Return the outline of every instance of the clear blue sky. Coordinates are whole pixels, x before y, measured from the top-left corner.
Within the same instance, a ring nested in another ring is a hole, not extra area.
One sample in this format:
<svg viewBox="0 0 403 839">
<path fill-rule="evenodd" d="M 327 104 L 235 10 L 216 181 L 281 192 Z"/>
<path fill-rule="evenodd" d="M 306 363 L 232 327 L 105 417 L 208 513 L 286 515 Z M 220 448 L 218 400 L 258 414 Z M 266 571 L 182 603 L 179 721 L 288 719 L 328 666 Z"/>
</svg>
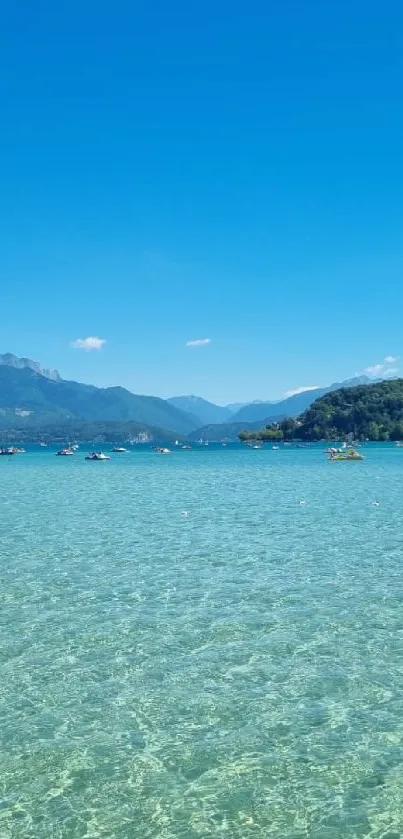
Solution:
<svg viewBox="0 0 403 839">
<path fill-rule="evenodd" d="M 0 30 L 0 80 L 2 107 L 0 182 L 1 323 L 0 350 L 29 356 L 60 369 L 63 376 L 102 385 L 121 383 L 135 391 L 160 395 L 196 393 L 220 402 L 279 397 L 285 390 L 345 378 L 391 355 L 403 355 L 402 327 L 403 295 L 403 4 L 359 2 L 199 0 L 60 3 L 45 1 L 3 5 Z M 107 340 L 101 350 L 72 349 L 70 342 L 92 336 Z M 212 343 L 188 348 L 185 342 L 206 337 Z"/>
</svg>

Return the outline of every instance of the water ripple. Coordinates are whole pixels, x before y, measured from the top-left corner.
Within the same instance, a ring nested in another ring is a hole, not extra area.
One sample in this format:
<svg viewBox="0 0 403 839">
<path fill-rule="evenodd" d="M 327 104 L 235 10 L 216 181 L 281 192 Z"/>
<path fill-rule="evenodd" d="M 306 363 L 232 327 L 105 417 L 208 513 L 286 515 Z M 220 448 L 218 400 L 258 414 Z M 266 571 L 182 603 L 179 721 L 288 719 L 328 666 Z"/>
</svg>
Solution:
<svg viewBox="0 0 403 839">
<path fill-rule="evenodd" d="M 47 453 L 1 464 L 2 539 L 0 634 L 1 839 L 99 839 L 250 839 L 399 839 L 403 834 L 403 613 L 401 487 L 401 452 L 374 448 L 363 464 L 327 464 L 318 450 L 271 452 L 232 451 L 176 453 L 165 459 L 146 452 L 104 464 L 87 464 L 79 457 L 61 463 Z"/>
</svg>

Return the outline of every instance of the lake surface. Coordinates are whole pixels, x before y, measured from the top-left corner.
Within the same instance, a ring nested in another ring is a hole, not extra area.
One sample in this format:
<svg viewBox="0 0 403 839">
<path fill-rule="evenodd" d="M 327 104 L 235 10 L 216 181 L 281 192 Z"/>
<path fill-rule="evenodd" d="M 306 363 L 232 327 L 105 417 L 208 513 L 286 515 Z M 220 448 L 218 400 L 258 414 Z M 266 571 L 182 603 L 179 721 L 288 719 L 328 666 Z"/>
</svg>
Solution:
<svg viewBox="0 0 403 839">
<path fill-rule="evenodd" d="M 264 839 L 401 839 L 403 832 L 403 448 L 367 446 L 363 463 L 328 463 L 321 449 L 251 450 L 239 447 L 174 452 L 165 458 L 139 447 L 106 463 L 87 463 L 79 451 L 73 458 L 55 458 L 51 450 L 0 459 L 1 538 L 0 585 L 0 839 Z"/>
</svg>

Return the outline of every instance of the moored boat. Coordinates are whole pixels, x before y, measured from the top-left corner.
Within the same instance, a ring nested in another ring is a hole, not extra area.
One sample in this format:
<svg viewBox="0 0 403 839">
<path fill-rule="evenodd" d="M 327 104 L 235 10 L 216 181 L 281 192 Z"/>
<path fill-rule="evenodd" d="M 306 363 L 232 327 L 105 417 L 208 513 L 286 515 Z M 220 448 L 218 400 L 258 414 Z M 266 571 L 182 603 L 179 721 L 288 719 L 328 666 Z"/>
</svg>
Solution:
<svg viewBox="0 0 403 839">
<path fill-rule="evenodd" d="M 329 459 L 332 461 L 362 461 L 365 457 L 360 453 L 353 449 L 346 449 L 345 451 L 335 450 L 330 449 L 329 454 Z"/>
<path fill-rule="evenodd" d="M 127 449 L 124 447 L 118 446 L 114 446 L 111 451 L 115 453 L 123 453 L 127 452 Z"/>
<path fill-rule="evenodd" d="M 93 452 L 85 457 L 85 460 L 96 461 L 105 461 L 110 460 L 110 457 L 106 455 L 101 451 L 99 452 Z"/>
<path fill-rule="evenodd" d="M 74 455 L 74 452 L 72 448 L 68 447 L 67 447 L 60 450 L 55 454 L 58 456 L 70 456 Z"/>
</svg>

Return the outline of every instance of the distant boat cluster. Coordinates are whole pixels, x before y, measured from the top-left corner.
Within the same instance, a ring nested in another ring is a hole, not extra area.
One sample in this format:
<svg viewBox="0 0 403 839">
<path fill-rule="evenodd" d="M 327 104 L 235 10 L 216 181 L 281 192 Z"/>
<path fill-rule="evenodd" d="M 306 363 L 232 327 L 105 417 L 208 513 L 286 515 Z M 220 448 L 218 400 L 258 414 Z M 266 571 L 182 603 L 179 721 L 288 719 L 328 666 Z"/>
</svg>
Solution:
<svg viewBox="0 0 403 839">
<path fill-rule="evenodd" d="M 105 454 L 103 451 L 94 451 L 85 456 L 85 460 L 98 461 L 103 461 L 110 460 L 110 456 Z M 62 449 L 57 452 L 57 456 L 72 456 L 79 447 L 77 443 L 76 445 L 72 445 Z M 163 454 L 165 455 L 171 453 L 171 449 L 166 447 L 158 446 L 153 449 L 158 454 Z M 129 450 L 124 447 L 116 445 L 111 450 L 112 453 L 125 453 Z M 175 441 L 175 446 L 185 450 L 191 450 L 192 447 L 188 445 L 180 445 L 178 441 Z"/>
<path fill-rule="evenodd" d="M 79 443 L 70 443 L 56 452 L 56 456 L 61 457 L 72 457 L 79 449 Z M 106 461 L 111 459 L 109 455 L 101 451 L 95 450 L 85 455 L 85 460 L 96 461 Z M 8 456 L 25 453 L 26 449 L 11 446 L 0 448 L 0 456 Z M 194 447 L 186 443 L 181 443 L 176 439 L 173 444 L 177 450 L 186 450 L 191 451 Z M 153 451 L 158 454 L 166 455 L 171 453 L 171 449 L 165 446 L 154 446 Z M 115 444 L 109 452 L 125 454 L 130 450 L 123 446 Z M 128 441 L 131 446 L 136 442 L 149 442 L 140 435 L 135 442 L 132 438 Z M 210 444 L 206 441 L 201 440 L 195 444 L 197 448 L 199 445 L 207 446 Z M 42 448 L 48 448 L 48 443 L 40 441 L 39 446 Z M 222 442 L 223 447 L 227 446 L 227 442 Z"/>
<path fill-rule="evenodd" d="M 79 444 L 69 444 L 56 452 L 56 456 L 63 457 L 72 457 L 79 449 Z M 90 453 L 85 455 L 85 460 L 96 461 L 106 461 L 111 459 L 110 456 L 101 451 L 93 451 Z M 26 452 L 26 450 L 22 448 L 10 447 L 0 448 L 0 456 L 11 456 L 17 454 L 21 454 Z M 158 446 L 153 449 L 157 454 L 170 454 L 172 450 L 166 447 Z M 111 449 L 111 453 L 124 453 L 128 452 L 128 449 L 122 446 L 116 445 Z M 175 446 L 183 450 L 192 450 L 191 446 L 186 444 L 180 445 L 178 441 L 175 441 Z M 48 444 L 40 442 L 40 447 L 46 448 Z"/>
<path fill-rule="evenodd" d="M 331 447 L 323 449 L 331 462 L 364 461 L 364 455 L 358 450 L 362 444 L 356 442 L 348 444 L 344 442 L 340 447 Z M 283 442 L 279 445 L 266 446 L 262 440 L 246 440 L 244 444 L 246 448 L 258 450 L 270 448 L 274 451 L 286 450 L 293 445 L 295 449 L 311 448 L 312 443 L 297 443 Z M 196 450 L 202 446 L 208 446 L 210 442 L 201 440 L 192 445 L 175 440 L 173 444 L 176 451 L 180 450 L 189 451 Z M 85 461 L 109 461 L 112 457 L 101 450 L 94 450 L 90 452 L 83 453 Z M 80 447 L 78 443 L 70 443 L 54 453 L 59 457 L 73 457 L 78 451 Z M 24 448 L 13 446 L 2 446 L 0 450 L 0 456 L 12 456 L 27 453 Z M 161 455 L 171 454 L 172 449 L 162 445 L 154 445 L 151 450 L 155 453 Z M 114 454 L 124 454 L 129 452 L 129 448 L 116 444 L 109 451 Z M 218 441 L 214 444 L 223 448 L 227 447 L 227 441 Z M 397 441 L 394 445 L 399 448 L 403 448 L 403 442 Z M 48 443 L 40 442 L 39 447 L 47 449 Z"/>
</svg>

